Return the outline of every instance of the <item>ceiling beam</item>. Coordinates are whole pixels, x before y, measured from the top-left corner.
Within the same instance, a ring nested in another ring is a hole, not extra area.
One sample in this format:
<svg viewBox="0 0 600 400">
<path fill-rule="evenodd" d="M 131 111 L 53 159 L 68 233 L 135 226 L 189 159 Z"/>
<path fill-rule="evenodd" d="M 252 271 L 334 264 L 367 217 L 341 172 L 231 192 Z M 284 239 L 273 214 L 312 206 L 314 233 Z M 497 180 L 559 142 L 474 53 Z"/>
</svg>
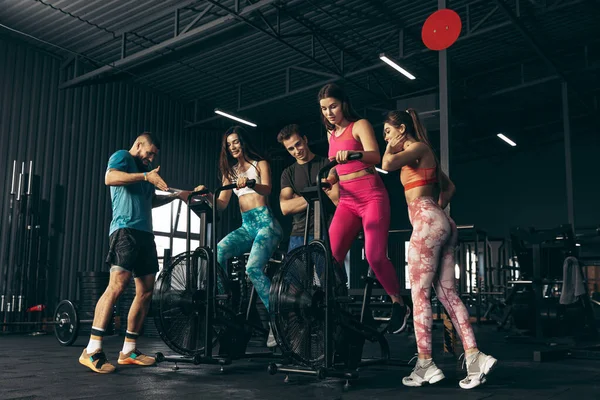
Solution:
<svg viewBox="0 0 600 400">
<path fill-rule="evenodd" d="M 254 103 L 248 104 L 236 110 L 239 112 L 248 110 L 293 96 L 304 92 L 310 90 L 322 87 L 326 84 L 338 81 L 344 78 L 341 76 L 335 76 L 335 77 L 312 84 L 275 96 Z M 369 71 L 377 69 L 385 65 L 382 61 L 378 63 L 361 69 L 348 74 L 345 78 L 350 78 L 354 76 L 362 74 Z M 211 116 L 198 121 L 195 121 L 185 126 L 185 128 L 191 128 L 199 126 L 205 123 L 222 118 L 218 116 Z"/>
<path fill-rule="evenodd" d="M 523 23 L 520 19 L 506 3 L 504 0 L 496 0 L 499 6 L 504 12 L 512 23 L 521 34 L 525 40 L 529 45 L 560 78 L 563 81 L 568 83 L 571 88 L 571 90 L 576 96 L 583 106 L 590 112 L 594 112 L 593 108 L 585 99 L 575 85 L 573 85 L 563 71 L 542 47 Z"/>
<path fill-rule="evenodd" d="M 305 58 L 322 67 L 346 82 L 358 88 L 369 95 L 376 97 L 381 97 L 383 93 L 374 92 L 358 83 L 341 74 L 336 67 L 330 67 L 304 51 L 295 45 L 292 44 L 283 39 L 277 34 L 274 33 L 269 30 L 262 28 L 250 20 L 240 13 L 238 13 L 215 0 L 205 0 L 208 2 L 220 8 L 236 18 L 251 26 L 255 29 L 277 41 L 301 55 Z"/>
<path fill-rule="evenodd" d="M 138 29 L 142 28 L 158 20 L 167 16 L 172 15 L 178 10 L 194 5 L 194 3 L 198 3 L 198 0 L 186 0 L 188 1 L 179 2 L 175 5 L 164 9 L 157 13 L 154 13 L 144 18 L 139 19 L 134 22 L 129 24 L 124 28 L 119 29 L 113 32 L 113 38 L 107 40 L 105 37 L 93 41 L 89 43 L 83 48 L 77 50 L 81 53 L 86 53 L 119 37 L 124 33 L 133 32 Z M 105 24 L 112 21 L 104 21 Z M 115 16 L 120 18 L 120 14 Z"/>
<path fill-rule="evenodd" d="M 229 14 L 193 29 L 176 37 L 169 39 L 151 47 L 145 49 L 107 65 L 60 84 L 58 88 L 63 89 L 81 86 L 92 83 L 96 80 L 119 73 L 124 73 L 128 68 L 137 67 L 145 63 L 150 62 L 166 54 L 193 44 L 203 36 L 207 31 L 217 28 L 226 23 L 237 20 L 235 15 Z M 246 7 L 239 12 L 239 16 L 243 16 L 279 0 L 261 0 L 254 4 Z M 212 4 L 219 5 L 217 2 L 210 1 Z"/>
</svg>

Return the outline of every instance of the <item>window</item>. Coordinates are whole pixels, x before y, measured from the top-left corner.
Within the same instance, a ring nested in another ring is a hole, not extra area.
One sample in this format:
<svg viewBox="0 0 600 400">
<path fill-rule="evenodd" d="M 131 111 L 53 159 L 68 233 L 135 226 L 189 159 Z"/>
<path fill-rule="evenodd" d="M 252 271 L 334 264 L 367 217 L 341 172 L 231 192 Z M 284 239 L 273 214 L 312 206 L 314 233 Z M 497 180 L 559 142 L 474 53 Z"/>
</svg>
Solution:
<svg viewBox="0 0 600 400">
<path fill-rule="evenodd" d="M 170 239 L 168 236 L 159 236 L 155 234 L 155 241 L 157 252 L 159 258 L 164 256 L 164 250 L 167 250 L 171 248 Z"/>
<path fill-rule="evenodd" d="M 172 212 L 173 218 L 173 226 L 176 220 L 177 222 L 177 227 L 176 231 L 180 232 L 185 234 L 187 229 L 187 204 L 181 200 L 177 200 L 173 202 Z M 191 217 L 192 222 L 191 229 L 191 234 L 199 234 L 200 228 L 200 218 L 196 214 L 192 212 Z"/>
<path fill-rule="evenodd" d="M 155 233 L 171 233 L 171 204 L 166 205 L 152 209 L 153 229 Z"/>
<path fill-rule="evenodd" d="M 179 254 L 187 252 L 186 251 L 186 239 L 177 238 L 173 238 L 173 245 L 172 254 L 175 255 Z M 200 244 L 199 240 L 193 240 L 193 238 L 190 242 L 190 248 L 192 251 L 196 249 L 199 245 Z"/>
<path fill-rule="evenodd" d="M 170 250 L 170 256 L 173 257 L 186 251 L 187 213 L 187 204 L 179 199 L 177 199 L 161 207 L 153 208 L 152 212 L 153 222 L 153 228 L 160 269 L 164 267 L 165 250 Z M 191 213 L 191 240 L 190 244 L 192 251 L 200 246 L 200 219 L 195 213 Z M 169 193 L 156 190 L 156 195 L 168 195 Z M 210 224 L 207 227 L 207 242 L 210 238 Z"/>
</svg>

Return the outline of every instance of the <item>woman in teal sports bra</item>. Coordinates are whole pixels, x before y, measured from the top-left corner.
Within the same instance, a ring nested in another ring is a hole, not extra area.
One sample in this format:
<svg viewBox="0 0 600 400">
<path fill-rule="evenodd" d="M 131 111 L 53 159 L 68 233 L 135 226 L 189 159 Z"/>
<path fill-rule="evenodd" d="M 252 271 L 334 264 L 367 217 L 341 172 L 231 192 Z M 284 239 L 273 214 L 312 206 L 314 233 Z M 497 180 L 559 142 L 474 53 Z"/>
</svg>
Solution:
<svg viewBox="0 0 600 400">
<path fill-rule="evenodd" d="M 250 252 L 246 268 L 247 274 L 264 305 L 269 311 L 269 295 L 271 283 L 263 270 L 282 239 L 282 229 L 268 205 L 268 197 L 271 192 L 272 186 L 270 165 L 253 147 L 244 129 L 238 125 L 227 130 L 223 136 L 219 164 L 222 177 L 222 185 L 237 183 L 237 189 L 232 190 L 238 196 L 243 226 L 231 232 L 220 241 L 217 246 L 217 259 L 220 266 L 225 269 L 228 259 Z M 222 191 L 215 203 L 220 211 L 228 206 L 232 195 L 231 191 Z M 252 189 L 246 186 L 246 182 L 254 178 L 256 182 Z M 204 184 L 195 188 L 196 192 L 205 188 Z"/>
</svg>

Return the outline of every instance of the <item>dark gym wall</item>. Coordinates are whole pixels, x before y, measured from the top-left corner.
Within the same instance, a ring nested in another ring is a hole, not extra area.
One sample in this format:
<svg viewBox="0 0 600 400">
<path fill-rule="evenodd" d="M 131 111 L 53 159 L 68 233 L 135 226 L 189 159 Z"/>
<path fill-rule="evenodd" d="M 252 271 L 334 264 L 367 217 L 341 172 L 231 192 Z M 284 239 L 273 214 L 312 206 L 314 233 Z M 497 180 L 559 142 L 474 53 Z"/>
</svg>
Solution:
<svg viewBox="0 0 600 400">
<path fill-rule="evenodd" d="M 451 177 L 456 182 L 457 190 L 451 213 L 457 224 L 474 224 L 493 235 L 502 236 L 506 235 L 511 227 L 534 227 L 538 229 L 550 228 L 568 223 L 564 145 L 562 139 L 555 142 L 505 156 L 478 160 L 456 165 L 451 168 Z M 596 132 L 578 130 L 576 126 L 572 133 L 572 156 L 575 226 L 581 228 L 598 225 L 600 218 L 598 211 L 598 197 L 600 193 L 597 174 L 598 170 L 594 161 L 600 153 L 600 135 Z"/>
<path fill-rule="evenodd" d="M 41 229 L 50 237 L 45 242 L 44 260 L 49 263 L 51 300 L 76 297 L 77 272 L 104 270 L 108 228 L 111 216 L 109 193 L 103 182 L 107 160 L 111 153 L 122 148 L 128 149 L 137 133 L 147 130 L 157 132 L 164 144 L 159 159 L 161 173 L 169 185 L 180 188 L 202 183 L 212 188 L 216 185 L 218 151 L 220 147 L 220 133 L 183 129 L 186 114 L 182 105 L 157 93 L 129 83 L 111 83 L 66 90 L 58 89 L 59 82 L 74 72 L 69 69 L 61 69 L 62 59 L 22 42 L 2 36 L 0 43 L 0 170 L 3 194 L 0 198 L 0 260 L 4 261 L 7 238 L 7 219 L 12 161 L 34 161 L 34 174 L 41 179 L 41 196 L 45 212 Z M 452 206 L 452 215 L 459 224 L 474 224 L 494 235 L 503 235 L 513 226 L 551 227 L 567 221 L 563 142 L 555 143 L 500 159 L 484 159 L 451 166 L 451 177 L 457 182 L 458 192 Z M 580 132 L 573 126 L 573 161 L 576 221 L 578 226 L 598 224 L 597 204 L 598 188 L 593 161 L 600 151 L 599 135 Z M 408 219 L 397 175 L 385 177 L 394 208 L 391 229 L 408 228 Z M 290 156 L 274 156 L 272 165 L 273 193 L 270 200 L 276 214 L 280 217 L 278 202 L 279 182 L 282 169 L 293 161 Z M 240 218 L 234 197 L 221 223 L 221 234 L 238 227 Z M 257 130 L 257 147 L 273 150 L 273 140 L 260 135 L 275 136 L 280 126 L 265 132 Z M 280 218 L 288 233 L 290 218 Z M 369 118 L 375 124 L 378 118 Z M 0 266 L 0 278 L 4 272 Z"/>
<path fill-rule="evenodd" d="M 129 149 L 137 134 L 147 130 L 157 133 L 163 142 L 159 159 L 161 174 L 170 186 L 181 188 L 187 188 L 197 183 L 205 183 L 213 188 L 216 178 L 218 138 L 214 133 L 204 134 L 200 130 L 188 131 L 183 130 L 183 106 L 144 88 L 124 83 L 101 84 L 77 89 L 60 90 L 58 86 L 72 71 L 60 69 L 62 60 L 27 44 L 0 36 L 0 175 L 2 179 L 0 242 L 0 278 L 3 274 L 7 235 L 7 220 L 13 160 L 29 162 L 33 161 L 34 175 L 39 176 L 41 183 L 40 194 L 44 211 L 42 230 L 48 238 L 44 243 L 43 262 L 47 260 L 50 278 L 49 297 L 51 307 L 56 299 L 77 297 L 77 272 L 107 270 L 104 261 L 108 245 L 108 231 L 111 215 L 109 190 L 104 184 L 104 174 L 109 156 L 116 150 Z"/>
</svg>

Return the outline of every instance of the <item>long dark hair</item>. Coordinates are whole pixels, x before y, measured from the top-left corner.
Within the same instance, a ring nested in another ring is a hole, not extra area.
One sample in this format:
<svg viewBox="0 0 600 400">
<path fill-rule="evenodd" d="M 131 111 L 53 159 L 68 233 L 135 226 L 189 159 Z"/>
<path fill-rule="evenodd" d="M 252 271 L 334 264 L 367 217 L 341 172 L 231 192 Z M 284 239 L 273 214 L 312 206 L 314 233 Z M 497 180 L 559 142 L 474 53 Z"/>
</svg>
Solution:
<svg viewBox="0 0 600 400">
<path fill-rule="evenodd" d="M 236 161 L 227 148 L 227 137 L 232 134 L 237 134 L 239 139 L 243 154 L 244 159 L 248 162 L 250 160 L 260 161 L 265 159 L 255 148 L 250 140 L 246 130 L 240 126 L 233 126 L 224 133 L 222 137 L 222 146 L 219 161 L 220 170 L 222 177 L 225 177 L 232 182 L 237 179 L 237 173 L 233 167 Z"/>
<path fill-rule="evenodd" d="M 334 98 L 341 102 L 342 108 L 343 117 L 350 122 L 358 121 L 361 118 L 357 112 L 352 107 L 349 97 L 343 88 L 334 83 L 330 83 L 321 88 L 318 94 L 318 99 L 319 101 L 326 98 Z M 335 129 L 335 125 L 329 122 L 321 111 L 321 119 L 328 131 L 332 131 Z"/>
<path fill-rule="evenodd" d="M 415 138 L 418 141 L 427 145 L 430 149 L 435 159 L 436 165 L 436 175 L 438 178 L 438 186 L 441 192 L 442 190 L 441 169 L 439 160 L 434 150 L 426 130 L 419 118 L 416 109 L 410 108 L 405 111 L 391 111 L 388 113 L 384 122 L 398 129 L 403 125 L 405 126 L 405 131 L 404 136 L 409 134 Z"/>
</svg>

